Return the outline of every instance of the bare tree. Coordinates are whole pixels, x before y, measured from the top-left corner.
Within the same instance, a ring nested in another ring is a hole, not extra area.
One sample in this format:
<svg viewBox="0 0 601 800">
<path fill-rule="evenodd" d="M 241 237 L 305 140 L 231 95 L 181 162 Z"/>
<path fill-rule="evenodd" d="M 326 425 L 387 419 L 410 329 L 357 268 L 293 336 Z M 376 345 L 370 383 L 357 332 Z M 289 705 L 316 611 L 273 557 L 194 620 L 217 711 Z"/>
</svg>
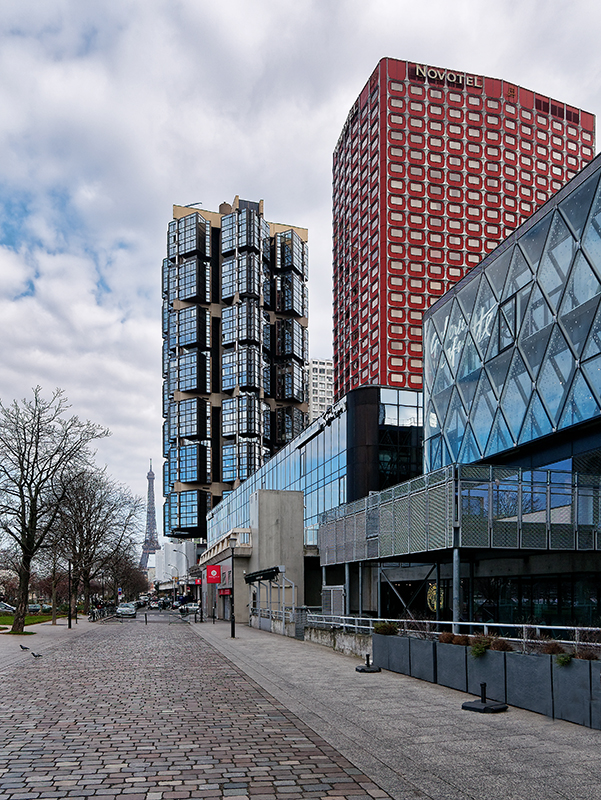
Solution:
<svg viewBox="0 0 601 800">
<path fill-rule="evenodd" d="M 70 484 L 89 463 L 90 455 L 88 447 L 92 441 L 109 435 L 108 430 L 73 416 L 67 419 L 64 415 L 69 406 L 62 390 L 56 389 L 50 399 L 43 399 L 39 385 L 33 391 L 33 400 L 14 401 L 7 407 L 0 402 L 0 528 L 16 545 L 19 557 L 16 568 L 19 581 L 17 602 L 12 631 L 22 633 L 26 614 L 32 561 L 55 525 L 60 508 Z"/>
<path fill-rule="evenodd" d="M 91 581 L 104 570 L 107 565 L 120 551 L 128 551 L 140 530 L 139 526 L 142 500 L 132 495 L 129 489 L 112 481 L 107 475 L 105 470 L 87 469 L 70 482 L 58 515 L 56 532 L 60 550 L 70 556 L 73 565 L 72 582 L 74 598 L 81 582 L 84 596 L 84 612 L 89 613 Z"/>
</svg>

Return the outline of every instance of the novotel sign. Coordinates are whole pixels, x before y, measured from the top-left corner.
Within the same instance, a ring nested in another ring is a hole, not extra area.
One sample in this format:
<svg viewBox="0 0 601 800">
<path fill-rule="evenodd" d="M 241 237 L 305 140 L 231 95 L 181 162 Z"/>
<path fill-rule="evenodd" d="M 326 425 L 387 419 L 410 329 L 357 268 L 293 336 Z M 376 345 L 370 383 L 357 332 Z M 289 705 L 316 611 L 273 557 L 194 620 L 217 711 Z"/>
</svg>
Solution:
<svg viewBox="0 0 601 800">
<path fill-rule="evenodd" d="M 436 80 L 445 81 L 461 86 L 465 85 L 483 89 L 482 77 L 465 73 L 453 72 L 447 70 L 421 65 L 415 64 L 415 71 L 416 77 L 421 77 Z"/>
</svg>

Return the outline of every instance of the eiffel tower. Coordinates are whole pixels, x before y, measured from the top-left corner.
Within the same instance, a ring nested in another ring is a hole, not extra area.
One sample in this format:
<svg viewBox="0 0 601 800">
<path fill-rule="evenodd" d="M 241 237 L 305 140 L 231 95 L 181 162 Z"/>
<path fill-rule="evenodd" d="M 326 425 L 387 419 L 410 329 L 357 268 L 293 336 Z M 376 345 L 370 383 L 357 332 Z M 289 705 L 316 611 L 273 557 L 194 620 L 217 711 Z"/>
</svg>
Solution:
<svg viewBox="0 0 601 800">
<path fill-rule="evenodd" d="M 147 475 L 148 484 L 147 503 L 147 512 L 145 537 L 139 567 L 146 572 L 148 568 L 148 556 L 161 549 L 158 539 L 156 525 L 154 486 L 155 475 L 152 469 L 152 458 L 150 461 L 150 469 Z"/>
</svg>

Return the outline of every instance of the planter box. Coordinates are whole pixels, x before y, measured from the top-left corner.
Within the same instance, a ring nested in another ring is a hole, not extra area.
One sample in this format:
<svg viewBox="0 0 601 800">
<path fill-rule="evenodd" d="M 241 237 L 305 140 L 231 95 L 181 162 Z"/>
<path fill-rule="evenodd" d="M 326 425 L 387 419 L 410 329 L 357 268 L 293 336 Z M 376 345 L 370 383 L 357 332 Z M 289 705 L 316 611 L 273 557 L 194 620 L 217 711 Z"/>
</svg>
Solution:
<svg viewBox="0 0 601 800">
<path fill-rule="evenodd" d="M 470 648 L 467 648 L 467 692 L 476 695 L 480 695 L 480 684 L 484 681 L 487 685 L 486 693 L 488 699 L 500 702 L 510 702 L 506 699 L 505 678 L 505 653 L 501 651 L 488 651 L 480 657 L 476 658 L 471 654 Z"/>
<path fill-rule="evenodd" d="M 410 641 L 408 637 L 396 636 L 389 636 L 388 651 L 388 669 L 401 674 L 410 675 Z"/>
<path fill-rule="evenodd" d="M 601 730 L 601 662 L 597 661 L 590 662 L 591 674 L 591 727 L 596 729 Z"/>
<path fill-rule="evenodd" d="M 512 653 L 506 653 L 506 703 L 549 716 L 553 717 L 553 703 L 551 669 L 551 655 L 528 655 Z"/>
<path fill-rule="evenodd" d="M 590 700 L 591 682 L 591 662 L 574 658 L 567 666 L 558 666 L 554 658 L 552 664 L 553 697 L 554 709 L 554 718 L 565 720 L 582 725 L 591 726 L 591 704 Z"/>
<path fill-rule="evenodd" d="M 437 683 L 436 649 L 436 642 L 432 641 L 408 637 L 410 658 L 410 672 L 411 676 L 430 682 Z"/>
<path fill-rule="evenodd" d="M 374 665 L 384 669 L 389 669 L 389 640 L 397 637 L 373 633 L 372 636 L 372 660 Z"/>
<path fill-rule="evenodd" d="M 458 690 L 463 692 L 467 692 L 467 665 L 466 661 L 468 648 L 462 645 L 446 644 L 438 642 L 437 647 L 437 683 L 444 686 Z"/>
</svg>

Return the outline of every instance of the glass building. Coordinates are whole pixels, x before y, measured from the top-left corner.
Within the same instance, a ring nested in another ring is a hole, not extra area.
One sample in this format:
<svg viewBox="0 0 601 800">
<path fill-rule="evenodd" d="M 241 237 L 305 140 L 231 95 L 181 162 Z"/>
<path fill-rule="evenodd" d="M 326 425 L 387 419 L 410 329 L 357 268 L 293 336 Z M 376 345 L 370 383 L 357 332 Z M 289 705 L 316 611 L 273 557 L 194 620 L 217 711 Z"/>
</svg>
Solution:
<svg viewBox="0 0 601 800">
<path fill-rule="evenodd" d="M 590 473 L 601 473 L 597 422 L 601 412 L 601 188 L 601 161 L 598 157 L 425 315 L 424 330 L 427 356 L 425 375 L 425 471 L 450 464 L 480 462 L 538 467 L 561 462 L 561 468 Z"/>
<path fill-rule="evenodd" d="M 351 392 L 290 443 L 285 446 L 240 486 L 225 497 L 208 516 L 208 542 L 209 547 L 232 529 L 249 527 L 249 501 L 251 494 L 260 489 L 303 491 L 305 500 L 305 523 L 304 540 L 306 545 L 315 545 L 319 516 L 328 510 L 415 476 L 421 472 L 422 446 L 422 399 L 419 393 L 379 387 L 363 387 Z"/>
<path fill-rule="evenodd" d="M 407 610 L 445 619 L 561 625 L 601 625 L 601 160 L 598 156 L 424 314 L 424 475 L 326 513 L 321 519 L 317 542 L 328 585 L 340 584 L 341 569 L 345 571 L 347 612 L 407 617 Z"/>
<path fill-rule="evenodd" d="M 278 450 L 307 426 L 306 367 L 308 357 L 307 310 L 308 245 L 306 229 L 267 222 L 263 214 L 263 204 L 235 199 L 232 205 L 223 203 L 218 213 L 174 205 L 174 218 L 168 227 L 167 256 L 163 263 L 163 318 L 164 532 L 166 536 L 206 540 L 206 514 L 221 500 L 222 496 L 247 479 Z"/>
</svg>

